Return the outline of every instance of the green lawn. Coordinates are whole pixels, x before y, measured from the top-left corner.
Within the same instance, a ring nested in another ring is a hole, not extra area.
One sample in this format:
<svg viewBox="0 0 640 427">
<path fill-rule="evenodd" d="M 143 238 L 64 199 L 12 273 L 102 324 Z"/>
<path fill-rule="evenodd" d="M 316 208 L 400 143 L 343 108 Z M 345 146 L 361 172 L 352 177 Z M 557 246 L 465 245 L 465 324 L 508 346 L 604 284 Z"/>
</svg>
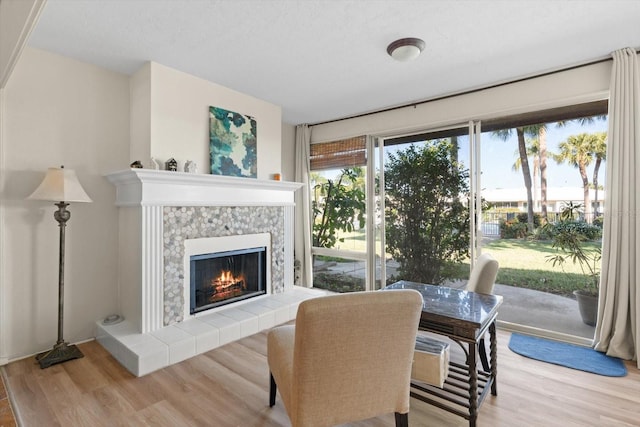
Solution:
<svg viewBox="0 0 640 427">
<path fill-rule="evenodd" d="M 549 242 L 544 242 L 509 239 L 498 239 L 484 246 L 483 251 L 491 253 L 499 262 L 500 268 L 496 282 L 498 283 L 563 295 L 571 295 L 573 290 L 580 289 L 584 286 L 585 278 L 577 265 L 567 264 L 564 271 L 558 266 L 554 267 L 551 263 L 546 261 L 546 256 L 556 253 Z M 459 272 L 459 278 L 467 278 L 469 265 L 464 263 Z M 594 251 L 600 242 L 587 243 Z"/>
<path fill-rule="evenodd" d="M 585 279 L 577 265 L 567 264 L 564 271 L 558 266 L 554 267 L 551 263 L 546 261 L 546 256 L 556 253 L 549 242 L 532 241 L 513 239 L 497 239 L 484 246 L 482 251 L 491 253 L 499 262 L 500 268 L 497 279 L 497 283 L 538 290 L 551 293 L 571 296 L 572 291 L 583 287 Z M 345 241 L 339 245 L 346 250 L 366 251 L 365 244 L 364 231 L 343 234 Z M 469 272 L 469 262 L 462 264 L 452 279 L 467 279 Z M 600 242 L 586 243 L 594 249 L 599 246 Z"/>
</svg>

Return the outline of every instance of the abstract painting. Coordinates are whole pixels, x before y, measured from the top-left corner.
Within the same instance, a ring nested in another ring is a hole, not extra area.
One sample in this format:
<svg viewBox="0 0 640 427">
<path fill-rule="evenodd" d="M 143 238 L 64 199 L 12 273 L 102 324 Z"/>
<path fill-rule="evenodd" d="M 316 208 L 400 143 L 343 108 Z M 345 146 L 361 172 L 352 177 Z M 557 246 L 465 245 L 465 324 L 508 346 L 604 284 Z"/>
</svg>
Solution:
<svg viewBox="0 0 640 427">
<path fill-rule="evenodd" d="M 257 123 L 253 117 L 215 107 L 210 107 L 210 152 L 211 174 L 220 175 L 242 177 L 257 178 Z"/>
</svg>

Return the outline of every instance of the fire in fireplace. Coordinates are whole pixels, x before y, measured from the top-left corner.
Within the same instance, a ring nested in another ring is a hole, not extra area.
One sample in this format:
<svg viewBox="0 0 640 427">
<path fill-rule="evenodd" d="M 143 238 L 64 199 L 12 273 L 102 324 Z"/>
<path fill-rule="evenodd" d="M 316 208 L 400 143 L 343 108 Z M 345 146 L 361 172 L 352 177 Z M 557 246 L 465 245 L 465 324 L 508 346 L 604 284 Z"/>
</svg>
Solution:
<svg viewBox="0 0 640 427">
<path fill-rule="evenodd" d="M 261 295 L 266 294 L 266 247 L 258 247 L 190 256 L 190 313 L 193 314 L 219 306 Z"/>
</svg>

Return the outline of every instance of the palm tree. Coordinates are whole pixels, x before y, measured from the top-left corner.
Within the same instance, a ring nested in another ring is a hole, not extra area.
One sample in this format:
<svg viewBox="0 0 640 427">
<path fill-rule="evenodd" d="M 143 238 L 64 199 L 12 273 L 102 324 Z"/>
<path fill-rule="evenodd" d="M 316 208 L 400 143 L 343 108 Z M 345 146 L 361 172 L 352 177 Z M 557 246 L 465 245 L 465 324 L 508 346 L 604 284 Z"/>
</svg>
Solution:
<svg viewBox="0 0 640 427">
<path fill-rule="evenodd" d="M 583 183 L 584 207 L 585 220 L 591 222 L 592 218 L 591 213 L 591 206 L 589 194 L 589 184 L 587 172 L 587 168 L 596 157 L 594 151 L 600 140 L 604 141 L 606 136 L 604 132 L 591 133 L 584 133 L 577 135 L 572 135 L 558 145 L 560 152 L 554 157 L 557 163 L 561 163 L 566 162 L 578 169 Z"/>
<path fill-rule="evenodd" d="M 547 124 L 542 124 L 527 126 L 527 132 L 532 133 L 537 133 L 539 144 L 539 150 L 540 186 L 541 212 L 542 217 L 546 219 L 548 215 L 547 190 L 547 158 L 550 154 L 553 158 L 553 153 L 547 153 L 547 144 L 546 140 L 547 128 Z M 597 120 L 607 120 L 607 115 L 594 116 L 584 117 L 572 120 L 570 121 L 576 121 L 583 126 L 594 122 Z M 556 127 L 564 127 L 569 121 L 563 120 L 556 123 Z M 594 177 L 597 178 L 597 170 L 596 168 Z M 596 189 L 596 209 L 597 207 L 597 191 Z M 598 169 L 601 162 L 596 164 Z"/>
<path fill-rule="evenodd" d="M 540 201 L 542 217 L 546 219 L 548 211 L 547 194 L 547 145 L 546 140 L 547 124 L 543 123 L 539 124 L 531 125 L 523 127 L 525 135 L 532 137 L 532 141 L 536 140 L 535 147 L 528 146 L 529 156 L 534 156 L 533 180 L 534 184 L 533 196 L 536 197 L 537 193 L 538 174 L 540 181 Z M 531 150 L 535 151 L 534 155 Z"/>
<path fill-rule="evenodd" d="M 546 132 L 546 125 L 539 125 L 538 132 L 539 160 L 541 192 L 541 213 L 543 218 L 546 219 L 548 211 L 547 200 L 547 155 Z"/>
<path fill-rule="evenodd" d="M 531 125 L 525 127 L 525 134 L 537 139 L 537 148 L 536 146 L 538 161 L 538 166 L 540 181 L 540 195 L 541 211 L 542 217 L 546 219 L 548 210 L 547 195 L 547 144 L 546 140 L 547 128 L 547 124 L 543 123 L 539 124 Z"/>
<path fill-rule="evenodd" d="M 527 194 L 527 210 L 528 218 L 527 223 L 529 232 L 533 232 L 534 228 L 533 213 L 532 181 L 531 177 L 531 173 L 529 165 L 525 140 L 525 127 L 517 127 L 516 131 L 518 143 L 518 150 L 520 158 L 520 164 L 522 169 L 523 177 Z M 509 139 L 512 129 L 502 129 L 493 132 L 493 135 L 505 141 Z"/>
<path fill-rule="evenodd" d="M 532 158 L 533 164 L 532 173 L 533 171 L 533 195 L 534 207 L 536 204 L 536 197 L 538 193 L 538 180 L 540 168 L 539 143 L 539 139 L 535 138 L 526 139 L 526 144 L 527 156 Z M 512 166 L 512 170 L 519 171 L 521 167 L 521 159 L 519 155 L 519 151 L 517 149 L 515 153 L 518 156 L 514 162 Z"/>
<path fill-rule="evenodd" d="M 596 147 L 594 149 L 594 153 L 596 157 L 596 162 L 594 166 L 593 179 L 593 183 L 595 187 L 595 210 L 594 217 L 598 217 L 598 178 L 598 173 L 602 162 L 606 159 L 606 133 L 603 133 L 605 137 L 602 141 L 602 144 L 596 143 Z M 569 120 L 562 120 L 557 122 L 556 126 L 560 128 L 565 126 L 572 122 L 577 122 L 582 126 L 593 123 L 596 121 L 607 121 L 607 115 L 596 115 L 594 116 L 590 116 Z"/>
<path fill-rule="evenodd" d="M 455 161 L 456 162 L 458 162 L 459 158 L 459 149 L 458 136 L 453 136 L 449 138 L 451 143 L 450 146 L 450 153 L 451 159 Z"/>
<path fill-rule="evenodd" d="M 607 137 L 606 132 L 598 132 L 596 135 L 597 137 L 594 142 L 594 146 L 592 147 L 595 160 L 593 175 L 593 181 L 592 181 L 595 191 L 595 199 L 594 203 L 595 207 L 594 217 L 599 217 L 598 206 L 599 201 L 598 196 L 598 173 L 602 162 L 606 160 L 606 139 Z"/>
</svg>

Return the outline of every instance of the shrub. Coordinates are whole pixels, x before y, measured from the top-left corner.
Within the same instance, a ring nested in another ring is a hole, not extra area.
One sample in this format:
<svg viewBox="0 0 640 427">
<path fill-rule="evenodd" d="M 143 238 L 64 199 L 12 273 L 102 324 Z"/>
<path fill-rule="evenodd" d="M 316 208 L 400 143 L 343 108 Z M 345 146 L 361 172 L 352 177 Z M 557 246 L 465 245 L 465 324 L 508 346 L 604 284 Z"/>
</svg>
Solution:
<svg viewBox="0 0 640 427">
<path fill-rule="evenodd" d="M 349 168 L 342 170 L 338 177 L 334 179 L 327 179 L 315 185 L 313 193 L 314 197 L 311 203 L 313 219 L 312 245 L 318 247 L 331 248 L 335 246 L 338 241 L 343 241 L 343 238 L 338 238 L 338 232 L 350 232 L 354 230 L 354 222 L 359 227 L 364 224 L 364 214 L 366 205 L 364 188 L 360 182 L 364 172 L 364 168 Z"/>
<path fill-rule="evenodd" d="M 534 213 L 533 220 L 535 228 L 539 228 L 542 223 L 542 218 L 541 214 L 537 213 Z M 523 224 L 527 224 L 528 220 L 528 214 L 526 213 L 518 213 L 517 216 L 518 221 Z"/>
<path fill-rule="evenodd" d="M 576 234 L 586 241 L 599 240 L 602 236 L 602 231 L 601 227 L 582 221 L 560 221 L 548 224 L 545 228 L 545 232 L 549 235 L 551 239 L 554 239 L 558 234 L 567 232 Z"/>
<path fill-rule="evenodd" d="M 602 216 L 598 216 L 593 220 L 592 225 L 602 228 L 603 227 L 603 223 L 604 217 Z"/>
<path fill-rule="evenodd" d="M 535 229 L 534 232 L 530 237 L 531 240 L 535 240 L 542 241 L 552 240 L 553 236 L 552 232 L 553 232 L 552 228 L 549 226 L 543 226 Z"/>
<path fill-rule="evenodd" d="M 570 262 L 579 266 L 583 274 L 590 278 L 584 282 L 584 290 L 588 292 L 592 295 L 597 296 L 600 272 L 601 249 L 597 248 L 593 251 L 589 251 L 584 244 L 586 240 L 585 235 L 578 226 L 572 227 L 572 224 L 576 225 L 579 224 L 572 221 L 561 221 L 559 224 L 564 226 L 560 227 L 556 226 L 557 233 L 553 236 L 553 247 L 557 253 L 546 256 L 547 262 L 551 262 L 554 267 L 558 265 L 564 270 L 565 263 Z M 593 226 L 588 226 L 592 228 L 598 228 Z"/>
<path fill-rule="evenodd" d="M 524 239 L 527 235 L 527 230 L 526 213 L 525 215 L 525 222 L 523 223 L 516 218 L 505 220 L 500 220 L 500 237 L 504 239 Z"/>
<path fill-rule="evenodd" d="M 400 265 L 399 272 L 403 279 L 426 283 L 442 283 L 444 270 L 449 262 L 460 262 L 467 257 L 469 242 L 469 215 L 465 200 L 460 196 L 468 194 L 467 180 L 468 174 L 456 160 L 451 157 L 451 144 L 444 140 L 436 140 L 419 147 L 412 145 L 405 150 L 389 155 L 389 161 L 385 171 L 386 207 L 386 238 L 388 250 Z"/>
<path fill-rule="evenodd" d="M 314 287 L 340 293 L 357 292 L 365 290 L 364 281 L 361 279 L 344 274 L 316 273 L 314 276 Z"/>
</svg>

